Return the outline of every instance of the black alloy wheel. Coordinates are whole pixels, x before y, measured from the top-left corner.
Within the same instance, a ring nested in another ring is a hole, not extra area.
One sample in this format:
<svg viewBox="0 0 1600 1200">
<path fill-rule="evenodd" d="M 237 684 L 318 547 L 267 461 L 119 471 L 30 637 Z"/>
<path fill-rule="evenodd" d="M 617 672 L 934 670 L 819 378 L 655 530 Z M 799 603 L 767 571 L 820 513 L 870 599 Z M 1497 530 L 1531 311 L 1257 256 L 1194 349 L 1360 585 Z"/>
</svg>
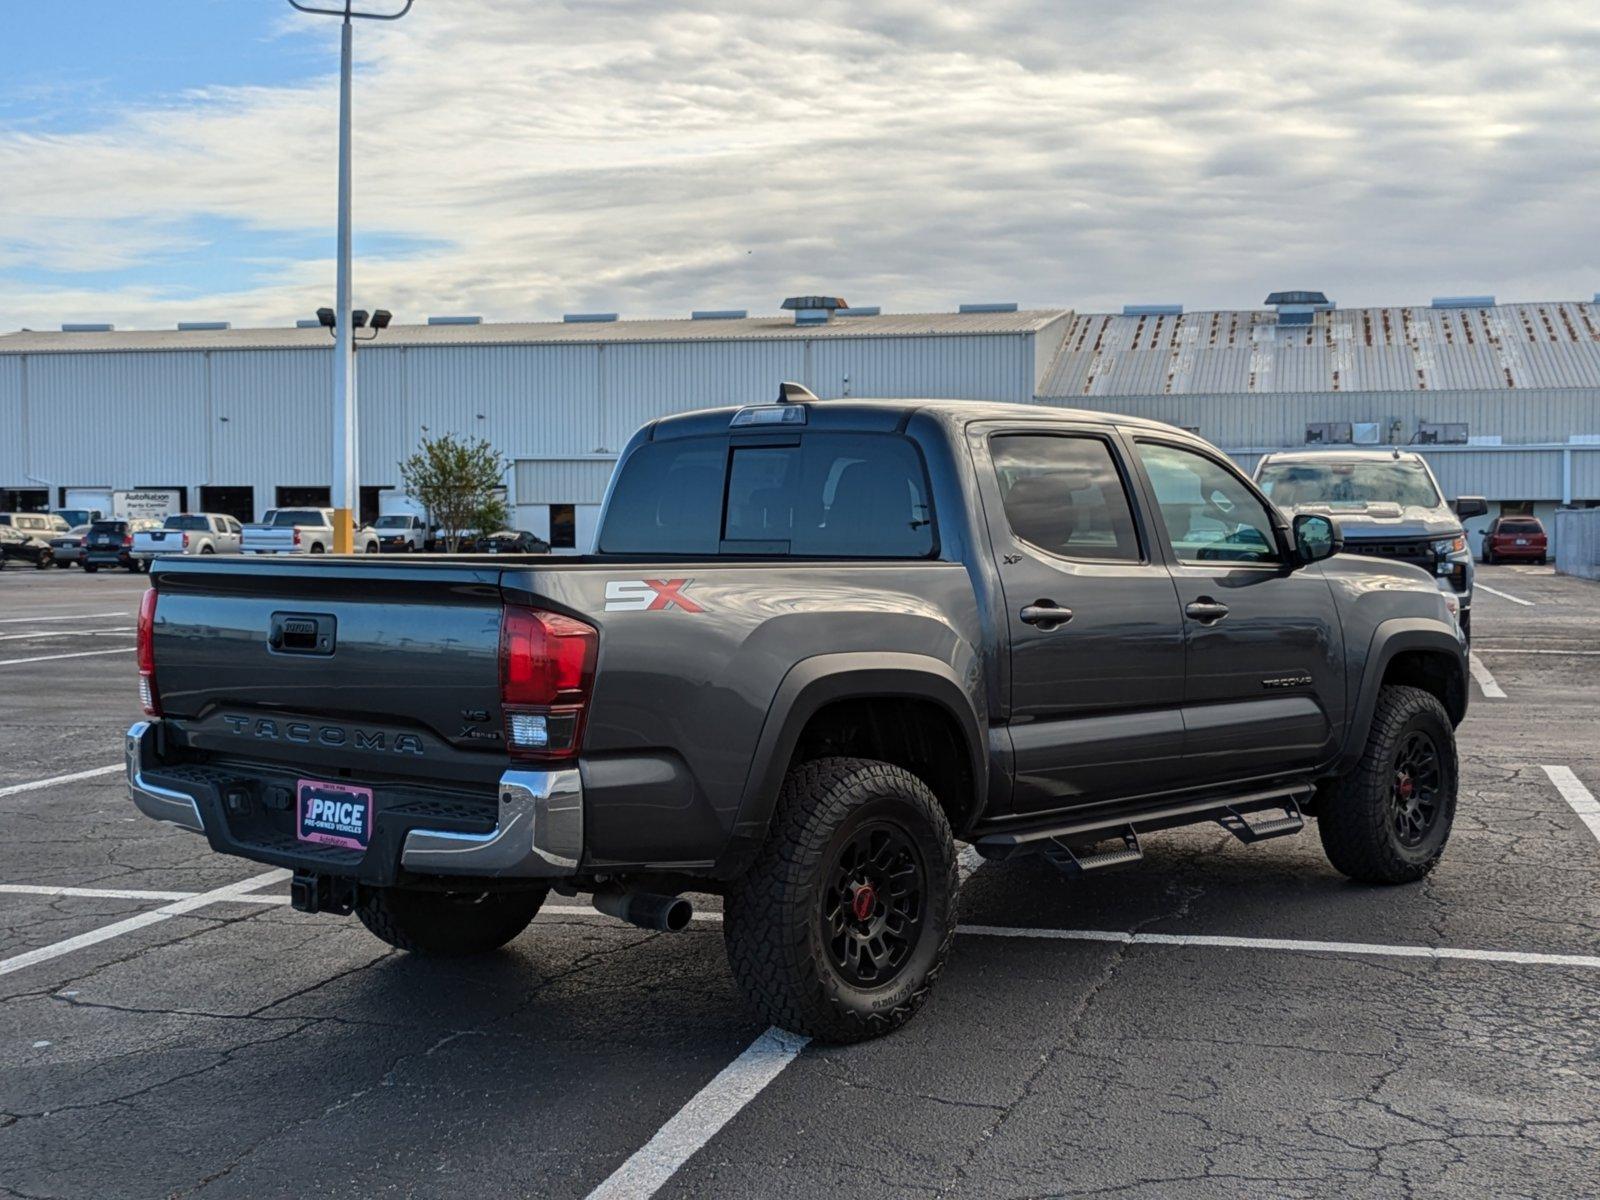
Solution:
<svg viewBox="0 0 1600 1200">
<path fill-rule="evenodd" d="M 1391 807 L 1396 835 L 1401 845 L 1411 847 L 1419 846 L 1432 830 L 1441 812 L 1440 793 L 1442 774 L 1439 751 L 1432 738 L 1423 730 L 1411 730 L 1403 739 L 1396 756 L 1393 786 L 1391 792 Z"/>
<path fill-rule="evenodd" d="M 821 908 L 822 934 L 832 965 L 847 982 L 859 987 L 879 987 L 893 980 L 908 961 L 920 935 L 925 915 L 926 869 L 920 851 L 906 830 L 896 823 L 881 820 L 862 825 L 852 832 L 838 849 L 828 875 Z"/>
</svg>

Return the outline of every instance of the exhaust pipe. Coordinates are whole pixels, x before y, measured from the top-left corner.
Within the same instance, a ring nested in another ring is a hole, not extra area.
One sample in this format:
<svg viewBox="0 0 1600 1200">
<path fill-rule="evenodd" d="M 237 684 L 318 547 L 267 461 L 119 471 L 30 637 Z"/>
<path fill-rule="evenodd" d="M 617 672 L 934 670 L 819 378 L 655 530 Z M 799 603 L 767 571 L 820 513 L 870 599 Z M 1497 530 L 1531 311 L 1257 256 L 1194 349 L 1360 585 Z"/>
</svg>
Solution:
<svg viewBox="0 0 1600 1200">
<path fill-rule="evenodd" d="M 595 892 L 592 898 L 593 906 L 600 912 L 647 930 L 676 932 L 686 928 L 693 914 L 692 904 L 680 896 L 669 896 L 639 891 L 608 890 Z"/>
</svg>

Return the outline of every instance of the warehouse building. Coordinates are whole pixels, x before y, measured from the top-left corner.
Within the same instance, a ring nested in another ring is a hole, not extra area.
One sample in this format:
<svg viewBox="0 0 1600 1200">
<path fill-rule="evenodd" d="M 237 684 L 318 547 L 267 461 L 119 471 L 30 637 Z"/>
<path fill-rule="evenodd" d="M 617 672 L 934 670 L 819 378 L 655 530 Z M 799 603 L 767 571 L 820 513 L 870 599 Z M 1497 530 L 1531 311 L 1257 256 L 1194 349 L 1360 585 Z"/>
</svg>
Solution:
<svg viewBox="0 0 1600 1200">
<path fill-rule="evenodd" d="M 1487 495 L 1494 515 L 1600 502 L 1600 305 L 1570 302 L 1497 305 L 1491 297 L 1444 298 L 1427 307 L 1338 309 L 1319 292 L 1275 292 L 1261 310 L 1185 313 L 1176 305 L 1131 305 L 1118 315 L 976 303 L 946 314 L 886 314 L 819 296 L 793 298 L 778 317 L 715 310 L 673 320 L 618 320 L 614 314 L 572 314 L 560 323 L 489 324 L 458 317 L 387 328 L 358 349 L 363 517 L 403 508 L 397 465 L 427 432 L 484 436 L 513 463 L 505 484 L 517 524 L 566 549 L 586 549 L 616 454 L 640 422 L 693 407 L 764 401 L 788 378 L 824 396 L 967 398 L 1125 411 L 1197 430 L 1249 468 L 1264 451 L 1312 444 L 1413 445 L 1427 454 L 1447 493 Z M 171 504 L 254 519 L 270 507 L 327 503 L 331 439 L 329 335 L 324 328 L 239 329 L 207 321 L 168 331 L 117 331 L 100 325 L 0 335 L 0 508 L 115 508 L 134 492 L 169 496 Z"/>
</svg>

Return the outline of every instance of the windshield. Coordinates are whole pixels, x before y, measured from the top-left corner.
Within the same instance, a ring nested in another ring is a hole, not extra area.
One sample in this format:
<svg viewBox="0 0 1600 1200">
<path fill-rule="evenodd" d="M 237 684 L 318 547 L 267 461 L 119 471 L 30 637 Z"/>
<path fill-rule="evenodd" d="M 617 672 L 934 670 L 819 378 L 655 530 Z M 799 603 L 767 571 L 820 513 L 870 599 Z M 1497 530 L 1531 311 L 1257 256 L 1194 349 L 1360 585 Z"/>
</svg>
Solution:
<svg viewBox="0 0 1600 1200">
<path fill-rule="evenodd" d="M 1332 461 L 1267 463 L 1261 470 L 1257 482 L 1268 497 L 1281 507 L 1322 504 L 1332 507 L 1364 507 L 1370 504 L 1395 504 L 1404 507 L 1436 508 L 1442 504 L 1425 465 L 1415 460 Z"/>
<path fill-rule="evenodd" d="M 308 526 L 319 527 L 325 523 L 324 515 L 319 510 L 279 510 L 272 516 L 271 525 L 278 528 L 298 526 Z"/>
<path fill-rule="evenodd" d="M 379 518 L 376 522 L 374 527 L 378 529 L 406 529 L 411 527 L 413 519 L 410 515 L 387 515 Z"/>
</svg>

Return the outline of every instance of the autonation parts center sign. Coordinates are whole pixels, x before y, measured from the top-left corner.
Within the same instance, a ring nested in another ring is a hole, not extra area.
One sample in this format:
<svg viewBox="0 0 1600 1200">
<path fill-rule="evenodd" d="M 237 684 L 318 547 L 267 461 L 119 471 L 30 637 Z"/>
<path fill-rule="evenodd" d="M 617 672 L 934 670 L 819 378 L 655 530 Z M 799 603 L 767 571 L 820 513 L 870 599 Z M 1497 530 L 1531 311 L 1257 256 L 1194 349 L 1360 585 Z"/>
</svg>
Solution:
<svg viewBox="0 0 1600 1200">
<path fill-rule="evenodd" d="M 116 516 L 123 519 L 163 518 L 181 511 L 179 490 L 174 489 L 148 489 L 142 490 L 114 492 L 113 507 Z"/>
</svg>

